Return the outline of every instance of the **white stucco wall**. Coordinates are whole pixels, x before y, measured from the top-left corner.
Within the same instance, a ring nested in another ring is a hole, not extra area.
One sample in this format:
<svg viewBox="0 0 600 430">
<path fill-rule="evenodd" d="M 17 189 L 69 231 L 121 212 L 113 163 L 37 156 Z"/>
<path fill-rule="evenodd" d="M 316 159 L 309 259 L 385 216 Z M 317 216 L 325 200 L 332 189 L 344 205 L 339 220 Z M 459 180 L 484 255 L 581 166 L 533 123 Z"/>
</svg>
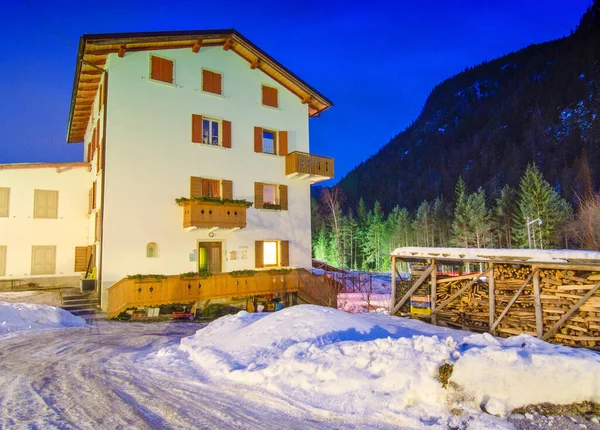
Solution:
<svg viewBox="0 0 600 430">
<path fill-rule="evenodd" d="M 310 187 L 308 181 L 288 180 L 285 175 L 285 157 L 254 153 L 253 134 L 255 126 L 289 131 L 289 152 L 296 150 L 309 152 L 308 135 L 308 108 L 298 98 L 259 70 L 251 70 L 248 63 L 236 54 L 218 47 L 203 47 L 197 55 L 189 49 L 158 51 L 157 55 L 174 60 L 174 85 L 149 80 L 149 58 L 152 52 L 127 53 L 122 59 L 111 53 L 107 62 L 109 73 L 108 81 L 105 179 L 106 183 L 103 247 L 103 278 L 104 288 L 128 274 L 141 273 L 174 274 L 196 270 L 196 262 L 189 262 L 189 253 L 195 249 L 198 239 L 209 239 L 205 230 L 186 231 L 182 226 L 183 210 L 174 203 L 176 197 L 189 197 L 191 176 L 233 180 L 233 198 L 254 201 L 254 181 L 288 185 L 289 211 L 247 210 L 247 228 L 226 235 L 219 229 L 212 240 L 224 240 L 223 271 L 254 268 L 254 240 L 290 240 L 290 266 L 295 267 L 311 267 L 310 213 Z M 232 149 L 191 143 L 191 114 L 200 114 L 232 121 Z M 223 74 L 223 96 L 201 92 L 201 68 L 207 68 Z M 280 108 L 261 107 L 261 83 L 278 88 Z M 247 260 L 226 261 L 226 252 L 243 247 L 247 246 Z M 159 258 L 146 258 L 146 245 L 155 241 L 159 247 Z"/>
<path fill-rule="evenodd" d="M 9 217 L 0 217 L 0 245 L 7 245 L 6 275 L 0 279 L 37 277 L 31 275 L 32 246 L 56 245 L 56 276 L 70 276 L 77 275 L 74 270 L 75 247 L 88 245 L 88 192 L 89 174 L 87 166 L 72 166 L 66 164 L 49 167 L 18 167 L 0 168 L 0 187 L 10 187 Z M 34 196 L 34 189 L 58 190 L 58 219 L 43 219 L 33 218 Z M 47 277 L 50 275 L 40 275 L 38 277 Z"/>
</svg>

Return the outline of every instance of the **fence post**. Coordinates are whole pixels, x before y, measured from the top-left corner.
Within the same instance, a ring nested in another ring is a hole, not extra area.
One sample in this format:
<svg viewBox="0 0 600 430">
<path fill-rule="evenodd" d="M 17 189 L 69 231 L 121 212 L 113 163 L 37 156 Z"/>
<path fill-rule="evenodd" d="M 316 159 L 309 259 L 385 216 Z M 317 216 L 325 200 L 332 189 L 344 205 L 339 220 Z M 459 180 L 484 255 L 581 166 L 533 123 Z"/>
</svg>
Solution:
<svg viewBox="0 0 600 430">
<path fill-rule="evenodd" d="M 434 270 L 431 273 L 431 282 L 430 295 L 431 317 L 431 323 L 437 326 L 437 316 L 435 312 L 436 307 L 437 293 L 437 284 L 436 286 L 437 278 L 437 271 L 436 262 L 433 258 L 430 263 Z"/>
<path fill-rule="evenodd" d="M 396 282 L 397 284 L 396 275 L 396 257 L 392 255 L 391 260 L 391 274 L 392 278 L 391 287 L 391 293 L 390 306 L 389 310 L 391 315 L 392 310 L 393 310 L 396 303 Z"/>
</svg>

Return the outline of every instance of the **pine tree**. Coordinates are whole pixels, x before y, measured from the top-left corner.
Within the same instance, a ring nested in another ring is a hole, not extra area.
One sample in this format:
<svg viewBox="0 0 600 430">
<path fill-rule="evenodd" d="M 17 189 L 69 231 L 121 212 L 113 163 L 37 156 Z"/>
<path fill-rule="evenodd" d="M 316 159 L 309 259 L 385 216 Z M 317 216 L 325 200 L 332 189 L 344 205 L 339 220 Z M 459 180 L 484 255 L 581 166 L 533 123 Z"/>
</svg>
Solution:
<svg viewBox="0 0 600 430">
<path fill-rule="evenodd" d="M 467 205 L 467 198 L 466 185 L 461 175 L 458 180 L 455 189 L 455 199 L 454 218 L 452 224 L 453 245 L 461 247 L 469 247 L 470 235 L 468 222 Z"/>
<path fill-rule="evenodd" d="M 517 194 L 515 190 L 508 185 L 505 185 L 501 191 L 500 195 L 496 200 L 496 204 L 493 213 L 493 228 L 496 237 L 497 243 L 500 248 L 512 248 L 512 224 L 516 214 L 516 200 Z"/>
<path fill-rule="evenodd" d="M 328 236 L 327 231 L 325 224 L 322 224 L 317 237 L 314 242 L 313 249 L 313 254 L 315 259 L 326 262 L 327 258 Z"/>
<path fill-rule="evenodd" d="M 366 263 L 365 269 L 373 269 L 379 272 L 382 268 L 382 259 L 384 255 L 383 251 L 385 228 L 384 215 L 381 209 L 380 203 L 376 200 L 373 210 L 368 213 L 367 218 L 366 233 L 363 248 L 365 258 L 364 263 Z"/>
<path fill-rule="evenodd" d="M 413 224 L 419 246 L 435 246 L 434 233 L 434 223 L 431 205 L 428 201 L 423 201 L 418 208 L 415 217 Z"/>
<path fill-rule="evenodd" d="M 467 223 L 469 232 L 473 241 L 473 245 L 478 248 L 486 247 L 491 244 L 491 227 L 489 211 L 486 206 L 485 191 L 480 187 L 476 192 L 468 196 L 466 206 Z"/>
<path fill-rule="evenodd" d="M 572 208 L 550 185 L 543 177 L 540 171 L 535 164 L 530 164 L 520 182 L 517 203 L 518 208 L 513 225 L 513 231 L 515 243 L 522 248 L 529 246 L 529 239 L 531 238 L 532 247 L 545 248 L 557 247 L 562 244 L 562 236 L 566 222 L 572 215 Z M 527 223 L 530 225 L 528 234 Z M 539 219 L 541 223 L 534 221 Z"/>
</svg>

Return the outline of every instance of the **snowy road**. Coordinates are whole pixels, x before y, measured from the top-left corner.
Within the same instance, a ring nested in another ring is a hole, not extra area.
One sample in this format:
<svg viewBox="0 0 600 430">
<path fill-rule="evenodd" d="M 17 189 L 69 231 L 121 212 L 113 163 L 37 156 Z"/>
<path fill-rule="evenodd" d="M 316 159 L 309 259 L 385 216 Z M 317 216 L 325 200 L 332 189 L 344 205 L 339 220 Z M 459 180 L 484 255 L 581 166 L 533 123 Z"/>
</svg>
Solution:
<svg viewBox="0 0 600 430">
<path fill-rule="evenodd" d="M 176 355 L 161 369 L 152 366 L 150 357 L 166 346 L 176 344 L 184 337 L 194 334 L 201 326 L 187 323 L 121 323 L 100 321 L 96 329 L 75 328 L 0 337 L 0 429 L 13 428 L 109 429 L 120 428 L 203 428 L 209 429 L 302 428 L 336 428 L 349 426 L 331 417 L 318 416 L 318 411 L 310 411 L 259 391 L 231 385 L 212 386 L 205 383 L 206 379 L 186 365 Z"/>
</svg>

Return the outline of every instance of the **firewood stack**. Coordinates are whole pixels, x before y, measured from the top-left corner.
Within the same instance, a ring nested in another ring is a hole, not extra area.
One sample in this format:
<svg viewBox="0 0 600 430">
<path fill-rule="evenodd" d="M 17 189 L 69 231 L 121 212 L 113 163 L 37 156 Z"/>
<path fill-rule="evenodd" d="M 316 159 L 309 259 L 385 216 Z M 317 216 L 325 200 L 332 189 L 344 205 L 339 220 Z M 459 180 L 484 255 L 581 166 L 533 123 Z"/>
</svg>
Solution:
<svg viewBox="0 0 600 430">
<path fill-rule="evenodd" d="M 544 324 L 544 333 L 548 330 L 589 291 L 600 281 L 600 272 L 565 270 L 540 270 L 541 299 Z M 596 291 L 571 317 L 556 333 L 549 341 L 575 346 L 582 346 L 596 349 L 600 349 L 600 292 Z"/>
<path fill-rule="evenodd" d="M 499 325 L 497 329 L 498 334 L 507 336 L 516 335 L 523 333 L 536 336 L 536 329 L 535 306 L 533 287 L 533 281 L 531 278 L 528 283 Z M 504 264 L 494 266 L 495 292 L 495 301 L 496 305 L 495 320 L 499 317 L 514 296 L 524 283 L 531 276 L 532 268 L 528 266 Z"/>
<path fill-rule="evenodd" d="M 452 301 L 438 313 L 438 321 L 452 326 L 456 326 L 465 329 L 479 331 L 485 331 L 488 327 L 488 318 L 489 306 L 488 299 L 489 295 L 488 290 L 488 285 L 482 281 L 479 281 L 467 289 L 458 297 Z M 439 283 L 437 287 L 437 301 L 438 305 L 445 302 L 453 294 L 470 282 L 470 279 L 463 279 L 455 281 Z"/>
</svg>

